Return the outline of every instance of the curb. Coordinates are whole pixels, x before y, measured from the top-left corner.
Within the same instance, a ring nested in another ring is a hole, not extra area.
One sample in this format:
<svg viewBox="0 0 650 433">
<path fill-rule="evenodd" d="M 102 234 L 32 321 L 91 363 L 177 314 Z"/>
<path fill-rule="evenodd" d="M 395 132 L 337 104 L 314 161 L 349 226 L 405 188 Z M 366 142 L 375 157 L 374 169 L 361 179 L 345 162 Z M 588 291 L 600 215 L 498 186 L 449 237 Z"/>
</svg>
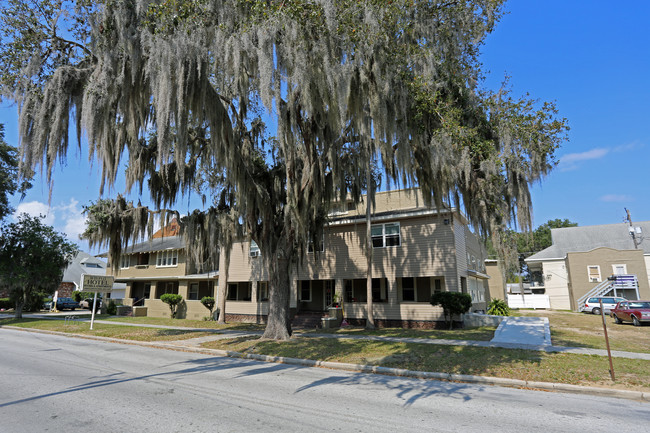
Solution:
<svg viewBox="0 0 650 433">
<path fill-rule="evenodd" d="M 530 381 L 517 379 L 435 372 L 428 372 L 359 364 L 343 363 L 328 361 L 314 360 L 253 354 L 215 349 L 198 348 L 160 342 L 153 342 L 119 339 L 113 338 L 35 329 L 10 326 L 3 326 L 3 328 L 22 331 L 101 341 L 193 353 L 259 361 L 307 367 L 317 367 L 345 371 L 387 375 L 392 376 L 487 385 L 536 390 L 550 391 L 634 400 L 642 402 L 650 402 L 650 392 L 621 390 L 560 383 Z"/>
</svg>

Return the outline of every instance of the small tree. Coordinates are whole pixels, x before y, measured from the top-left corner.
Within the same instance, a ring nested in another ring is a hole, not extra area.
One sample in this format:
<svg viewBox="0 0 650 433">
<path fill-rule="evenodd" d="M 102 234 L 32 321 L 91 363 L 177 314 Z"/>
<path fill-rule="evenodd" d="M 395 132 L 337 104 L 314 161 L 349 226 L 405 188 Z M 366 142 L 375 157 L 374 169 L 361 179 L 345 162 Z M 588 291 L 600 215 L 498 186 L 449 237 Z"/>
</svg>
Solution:
<svg viewBox="0 0 650 433">
<path fill-rule="evenodd" d="M 445 319 L 449 326 L 451 330 L 453 326 L 453 316 L 466 313 L 471 307 L 471 296 L 467 294 L 456 292 L 438 292 L 431 296 L 431 304 L 435 306 L 438 305 L 442 306 Z"/>
<path fill-rule="evenodd" d="M 77 246 L 68 241 L 64 235 L 57 232 L 51 227 L 43 224 L 41 218 L 23 214 L 18 217 L 18 222 L 9 224 L 0 228 L 0 285 L 8 289 L 11 298 L 15 303 L 15 318 L 22 318 L 22 312 L 24 308 L 28 310 L 37 309 L 42 306 L 43 296 L 52 295 L 61 282 L 64 270 L 77 254 L 78 250 Z"/>
<path fill-rule="evenodd" d="M 177 294 L 163 294 L 160 299 L 163 302 L 169 305 L 171 313 L 171 317 L 174 318 L 176 317 L 177 309 L 178 306 L 183 300 L 182 296 Z"/>
<path fill-rule="evenodd" d="M 82 292 L 78 291 L 73 291 L 72 296 L 73 300 L 76 302 L 80 302 L 82 299 Z"/>
<path fill-rule="evenodd" d="M 211 321 L 213 318 L 213 310 L 215 305 L 215 301 L 214 297 L 208 296 L 206 296 L 202 298 L 200 302 L 210 311 L 210 315 Z"/>
</svg>

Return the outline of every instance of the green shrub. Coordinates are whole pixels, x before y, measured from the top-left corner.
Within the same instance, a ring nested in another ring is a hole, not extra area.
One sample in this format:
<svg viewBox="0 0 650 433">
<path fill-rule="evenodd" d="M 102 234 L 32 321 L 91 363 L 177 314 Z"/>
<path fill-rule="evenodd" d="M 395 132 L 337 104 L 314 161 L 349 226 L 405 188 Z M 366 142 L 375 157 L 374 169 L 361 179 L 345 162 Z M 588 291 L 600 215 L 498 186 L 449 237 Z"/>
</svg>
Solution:
<svg viewBox="0 0 650 433">
<path fill-rule="evenodd" d="M 169 305 L 170 310 L 172 319 L 176 317 L 177 309 L 178 306 L 183 300 L 182 296 L 177 294 L 172 294 L 168 293 L 161 296 L 161 301 Z"/>
<path fill-rule="evenodd" d="M 200 302 L 210 311 L 210 315 L 208 320 L 214 320 L 213 311 L 215 305 L 215 301 L 214 297 L 208 296 L 206 296 L 202 298 Z"/>
<path fill-rule="evenodd" d="M 4 310 L 12 309 L 15 307 L 15 303 L 9 298 L 0 298 L 0 309 L 6 309 Z"/>
<path fill-rule="evenodd" d="M 498 299 L 493 299 L 489 304 L 487 313 L 491 315 L 502 316 L 510 316 L 510 309 L 508 305 L 504 300 Z"/>
<path fill-rule="evenodd" d="M 445 319 L 449 326 L 451 330 L 453 326 L 453 316 L 466 313 L 471 307 L 472 301 L 470 295 L 457 292 L 439 292 L 432 295 L 430 303 L 435 306 L 436 305 L 442 306 Z"/>
<path fill-rule="evenodd" d="M 76 302 L 80 302 L 82 299 L 82 292 L 78 291 L 73 291 L 72 296 L 73 300 Z"/>
<path fill-rule="evenodd" d="M 107 307 L 107 314 L 112 315 L 116 315 L 117 313 L 117 307 L 116 303 L 112 300 L 110 300 Z"/>
</svg>

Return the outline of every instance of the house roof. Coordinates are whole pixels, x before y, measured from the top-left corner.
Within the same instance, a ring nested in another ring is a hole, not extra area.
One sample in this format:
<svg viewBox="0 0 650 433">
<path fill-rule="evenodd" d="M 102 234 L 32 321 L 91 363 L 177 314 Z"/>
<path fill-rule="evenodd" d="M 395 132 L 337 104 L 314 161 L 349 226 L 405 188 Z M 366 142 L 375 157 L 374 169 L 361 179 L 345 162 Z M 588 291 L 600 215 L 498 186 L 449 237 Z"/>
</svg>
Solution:
<svg viewBox="0 0 650 433">
<path fill-rule="evenodd" d="M 106 275 L 106 262 L 84 252 L 79 252 L 78 254 L 66 269 L 63 276 L 62 282 L 71 282 L 80 285 L 81 281 L 81 274 Z"/>
<path fill-rule="evenodd" d="M 125 254 L 131 254 L 149 252 L 154 252 L 166 250 L 176 250 L 185 248 L 185 243 L 181 236 L 168 236 L 170 237 L 153 238 L 149 240 L 130 246 L 122 252 Z"/>
<path fill-rule="evenodd" d="M 620 250 L 634 250 L 634 243 L 630 233 L 630 226 L 626 223 L 614 224 L 551 229 L 552 246 L 541 251 L 527 258 L 525 262 L 531 262 L 556 259 L 562 259 L 570 252 L 584 252 L 593 250 L 597 248 L 604 247 Z M 640 236 L 636 235 L 641 241 L 638 248 L 643 250 L 645 254 L 650 254 L 650 239 L 644 242 L 643 238 L 646 234 L 650 237 L 650 221 L 632 223 L 634 227 L 640 227 L 642 232 Z"/>
</svg>

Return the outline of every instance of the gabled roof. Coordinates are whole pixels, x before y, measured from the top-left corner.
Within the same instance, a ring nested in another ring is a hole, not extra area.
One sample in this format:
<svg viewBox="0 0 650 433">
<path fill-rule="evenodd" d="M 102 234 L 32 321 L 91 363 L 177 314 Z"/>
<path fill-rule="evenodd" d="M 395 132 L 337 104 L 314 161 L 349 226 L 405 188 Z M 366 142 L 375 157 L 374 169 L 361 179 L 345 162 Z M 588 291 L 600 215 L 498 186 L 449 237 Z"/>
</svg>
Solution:
<svg viewBox="0 0 650 433">
<path fill-rule="evenodd" d="M 84 252 L 79 252 L 78 254 L 66 269 L 63 276 L 62 282 L 69 282 L 76 283 L 78 286 L 81 282 L 81 274 L 106 275 L 106 262 Z"/>
<path fill-rule="evenodd" d="M 554 259 L 562 259 L 570 252 L 587 252 L 601 247 L 605 247 L 620 250 L 634 250 L 634 243 L 630 233 L 630 226 L 626 223 L 550 229 L 553 245 L 527 258 L 526 261 L 538 261 Z M 640 227 L 642 232 L 637 238 L 643 241 L 638 246 L 646 254 L 650 254 L 650 239 L 643 240 L 645 236 L 650 236 L 650 221 L 634 222 L 633 227 Z"/>
</svg>

